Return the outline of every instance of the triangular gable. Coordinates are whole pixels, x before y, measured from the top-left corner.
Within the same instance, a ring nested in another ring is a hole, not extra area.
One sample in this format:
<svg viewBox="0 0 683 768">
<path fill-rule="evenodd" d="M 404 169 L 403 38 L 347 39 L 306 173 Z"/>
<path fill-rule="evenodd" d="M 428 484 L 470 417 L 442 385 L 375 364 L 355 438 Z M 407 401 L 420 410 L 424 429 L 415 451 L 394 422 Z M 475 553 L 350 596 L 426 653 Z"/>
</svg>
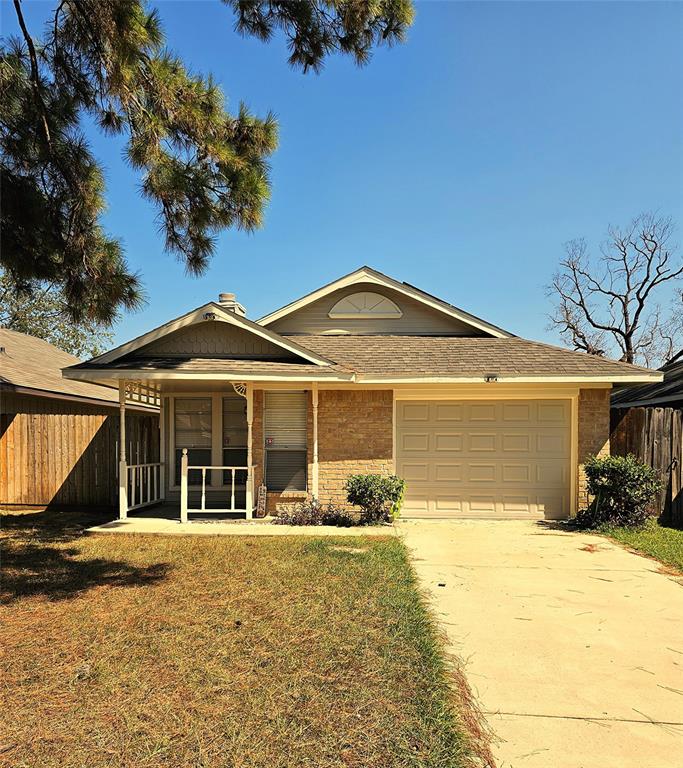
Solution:
<svg viewBox="0 0 683 768">
<path fill-rule="evenodd" d="M 483 332 L 497 338 L 511 337 L 513 334 L 443 301 L 409 284 L 400 282 L 367 266 L 363 267 L 344 276 L 259 319 L 258 324 L 266 327 L 275 322 L 340 289 L 359 284 L 372 284 L 388 288 L 413 299 L 433 309 L 470 326 L 478 331 Z"/>
<path fill-rule="evenodd" d="M 127 355 L 134 353 L 183 329 L 200 323 L 225 323 L 247 331 L 283 351 L 315 365 L 326 366 L 332 364 L 331 361 L 253 322 L 228 310 L 216 303 L 209 303 L 115 348 L 87 362 L 102 365 L 111 363 Z"/>
</svg>

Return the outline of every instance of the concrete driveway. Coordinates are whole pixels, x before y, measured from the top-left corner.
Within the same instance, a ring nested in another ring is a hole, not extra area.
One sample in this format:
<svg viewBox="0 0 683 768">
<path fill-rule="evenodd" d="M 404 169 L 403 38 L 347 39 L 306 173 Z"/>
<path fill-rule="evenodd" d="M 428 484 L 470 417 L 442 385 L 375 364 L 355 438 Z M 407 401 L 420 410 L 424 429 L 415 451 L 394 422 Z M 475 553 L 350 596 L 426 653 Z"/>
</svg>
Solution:
<svg viewBox="0 0 683 768">
<path fill-rule="evenodd" d="M 434 607 L 449 637 L 450 651 L 464 659 L 467 678 L 497 738 L 493 749 L 500 768 L 680 768 L 683 764 L 683 580 L 660 572 L 659 565 L 596 536 L 562 532 L 538 523 L 523 521 L 405 521 L 398 526 L 414 556 L 414 564 L 421 581 L 434 598 Z"/>
</svg>

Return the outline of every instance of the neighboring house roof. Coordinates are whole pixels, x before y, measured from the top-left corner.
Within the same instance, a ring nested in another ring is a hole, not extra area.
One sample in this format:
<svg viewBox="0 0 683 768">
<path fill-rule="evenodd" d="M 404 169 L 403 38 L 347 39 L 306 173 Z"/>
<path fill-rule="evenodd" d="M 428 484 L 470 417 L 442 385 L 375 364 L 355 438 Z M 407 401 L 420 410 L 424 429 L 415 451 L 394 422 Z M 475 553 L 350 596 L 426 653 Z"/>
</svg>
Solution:
<svg viewBox="0 0 683 768">
<path fill-rule="evenodd" d="M 612 407 L 616 408 L 671 405 L 679 408 L 683 407 L 683 359 L 664 366 L 659 370 L 663 373 L 663 381 L 655 383 L 621 389 L 612 394 L 611 403 Z"/>
<path fill-rule="evenodd" d="M 660 375 L 648 369 L 516 337 L 502 338 L 458 337 L 321 335 L 317 336 L 297 336 L 297 340 L 303 345 L 333 360 L 340 365 L 354 371 L 363 379 L 478 378 L 492 376 L 519 380 L 525 378 L 598 380 L 609 381 L 634 381 L 648 376 L 655 381 Z"/>
<path fill-rule="evenodd" d="M 0 329 L 0 389 L 24 392 L 47 396 L 53 395 L 73 399 L 94 400 L 108 404 L 118 404 L 118 390 L 111 387 L 79 381 L 73 381 L 62 378 L 61 369 L 80 362 L 78 358 L 41 339 L 7 329 Z"/>
<path fill-rule="evenodd" d="M 356 284 L 369 283 L 386 287 L 408 296 L 434 309 L 459 320 L 479 330 L 490 334 L 495 337 L 510 337 L 512 334 L 492 324 L 407 283 L 398 281 L 368 266 L 364 266 L 306 295 L 259 319 L 258 323 L 263 326 L 267 326 L 275 321 L 312 303 L 337 290 Z"/>
</svg>

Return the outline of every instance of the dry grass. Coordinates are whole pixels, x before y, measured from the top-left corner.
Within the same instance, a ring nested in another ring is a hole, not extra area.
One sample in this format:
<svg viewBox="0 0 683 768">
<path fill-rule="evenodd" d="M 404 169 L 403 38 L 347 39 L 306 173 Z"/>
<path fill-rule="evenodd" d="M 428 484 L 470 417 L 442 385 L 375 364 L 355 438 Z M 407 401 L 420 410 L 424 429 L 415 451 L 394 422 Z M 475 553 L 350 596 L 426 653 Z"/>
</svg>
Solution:
<svg viewBox="0 0 683 768">
<path fill-rule="evenodd" d="M 163 766 L 207 768 L 379 767 L 454 767 L 475 765 L 474 748 L 464 731 L 477 723 L 464 694 L 450 687 L 440 641 L 421 599 L 403 546 L 397 539 L 337 539 L 199 537 L 83 536 L 75 518 L 51 513 L 6 515 L 3 589 L 6 605 L 2 610 L 3 700 L 5 730 L 0 745 L 0 761 L 18 767 L 157 768 Z"/>
</svg>

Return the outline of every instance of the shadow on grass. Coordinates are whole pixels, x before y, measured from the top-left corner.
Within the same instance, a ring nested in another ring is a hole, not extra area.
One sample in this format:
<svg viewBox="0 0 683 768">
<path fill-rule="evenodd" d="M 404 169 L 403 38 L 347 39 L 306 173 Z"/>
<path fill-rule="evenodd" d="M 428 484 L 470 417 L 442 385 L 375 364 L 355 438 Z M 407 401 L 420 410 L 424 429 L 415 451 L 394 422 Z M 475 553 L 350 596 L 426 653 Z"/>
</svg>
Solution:
<svg viewBox="0 0 683 768">
<path fill-rule="evenodd" d="M 3 545 L 2 560 L 3 575 L 1 602 L 8 603 L 25 596 L 44 596 L 51 600 L 60 600 L 75 597 L 92 588 L 100 586 L 148 586 L 165 578 L 170 569 L 168 563 L 157 563 L 147 566 L 137 566 L 127 562 L 100 558 L 82 559 L 80 549 L 63 545 L 81 537 L 88 526 L 104 520 L 101 514 L 82 512 L 60 512 L 46 510 L 39 512 L 5 514 L 2 518 Z"/>
<path fill-rule="evenodd" d="M 81 510 L 62 510 L 49 508 L 39 511 L 14 511 L 4 510 L 0 516 L 0 528 L 4 534 L 14 537 L 30 538 L 45 542 L 66 542 L 82 536 L 88 527 L 108 522 L 113 519 L 113 515 L 95 511 Z"/>
</svg>

